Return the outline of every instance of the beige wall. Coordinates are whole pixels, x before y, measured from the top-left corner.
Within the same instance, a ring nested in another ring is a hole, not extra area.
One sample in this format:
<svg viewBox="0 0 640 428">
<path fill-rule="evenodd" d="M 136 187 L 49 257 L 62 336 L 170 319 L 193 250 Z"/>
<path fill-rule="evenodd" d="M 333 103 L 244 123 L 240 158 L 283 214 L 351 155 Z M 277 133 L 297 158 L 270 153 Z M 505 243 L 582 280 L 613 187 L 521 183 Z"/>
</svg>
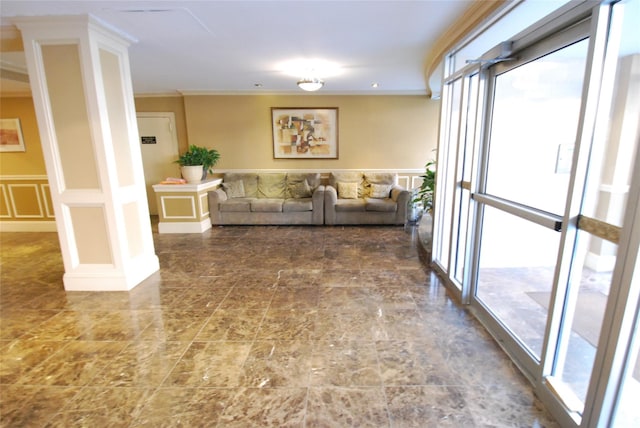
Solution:
<svg viewBox="0 0 640 428">
<path fill-rule="evenodd" d="M 218 149 L 222 157 L 216 168 L 226 169 L 422 169 L 427 160 L 434 156 L 432 150 L 436 147 L 439 109 L 439 101 L 431 100 L 425 96 L 325 96 L 321 95 L 301 96 L 230 96 L 199 95 L 183 97 L 189 143 Z M 271 122 L 271 107 L 339 107 L 339 159 L 327 159 L 317 160 L 273 159 L 273 148 Z"/>
<path fill-rule="evenodd" d="M 185 151 L 189 143 L 216 148 L 222 156 L 217 168 L 227 169 L 421 169 L 429 158 L 433 158 L 437 140 L 439 101 L 419 96 L 215 96 L 202 95 L 179 97 L 135 97 L 136 110 L 140 112 L 161 112 L 170 111 L 175 113 L 180 152 Z M 339 160 L 309 160 L 273 159 L 270 107 L 339 107 Z M 46 174 L 33 103 L 31 97 L 8 97 L 1 99 L 0 116 L 4 118 L 20 118 L 26 147 L 25 153 L 0 153 L 0 175 L 19 175 Z"/>
<path fill-rule="evenodd" d="M 0 152 L 0 175 L 46 175 L 46 170 L 42 148 L 38 130 L 33 101 L 31 97 L 2 97 L 0 100 L 0 118 L 20 118 L 26 152 Z"/>
<path fill-rule="evenodd" d="M 373 169 L 422 170 L 427 160 L 433 158 L 437 140 L 439 102 L 422 96 L 210 96 L 179 97 L 138 97 L 134 100 L 138 112 L 175 112 L 180 152 L 184 152 L 190 143 L 219 149 L 222 157 L 217 169 Z M 20 118 L 26 148 L 26 152 L 0 152 L 0 223 L 7 221 L 50 223 L 53 231 L 53 212 L 34 106 L 31 97 L 2 97 L 0 101 L 0 118 Z M 339 159 L 310 160 L 274 159 L 271 124 L 271 107 L 339 107 Z M 403 185 L 413 187 L 419 184 L 411 174 L 404 178 Z"/>
<path fill-rule="evenodd" d="M 0 230 L 55 231 L 54 214 L 53 207 L 44 159 L 35 113 L 34 105 L 31 97 L 1 97 L 0 102 L 0 118 L 16 118 L 20 120 L 26 152 L 0 152 Z M 6 229 L 2 226 L 7 223 L 18 224 L 25 224 L 24 228 L 18 227 L 11 229 Z"/>
<path fill-rule="evenodd" d="M 26 152 L 0 152 L 0 175 L 46 175 L 46 170 L 32 97 L 26 96 L 22 97 L 0 97 L 0 118 L 20 118 Z M 174 97 L 135 97 L 136 112 L 175 112 L 177 133 L 181 152 L 185 150 L 188 144 L 183 98 L 179 96 Z"/>
</svg>

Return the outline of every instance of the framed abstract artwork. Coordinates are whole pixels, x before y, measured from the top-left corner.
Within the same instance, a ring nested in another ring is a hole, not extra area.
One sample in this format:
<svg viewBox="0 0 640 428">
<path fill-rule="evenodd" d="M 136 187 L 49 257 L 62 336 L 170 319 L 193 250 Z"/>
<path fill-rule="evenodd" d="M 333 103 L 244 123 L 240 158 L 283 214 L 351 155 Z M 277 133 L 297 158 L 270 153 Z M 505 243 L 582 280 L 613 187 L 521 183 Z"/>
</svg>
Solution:
<svg viewBox="0 0 640 428">
<path fill-rule="evenodd" d="M 338 108 L 274 108 L 271 111 L 273 138 L 273 151 L 275 159 L 338 159 Z"/>
<path fill-rule="evenodd" d="M 0 152 L 25 152 L 25 146 L 19 119 L 4 119 L 0 119 Z"/>
</svg>

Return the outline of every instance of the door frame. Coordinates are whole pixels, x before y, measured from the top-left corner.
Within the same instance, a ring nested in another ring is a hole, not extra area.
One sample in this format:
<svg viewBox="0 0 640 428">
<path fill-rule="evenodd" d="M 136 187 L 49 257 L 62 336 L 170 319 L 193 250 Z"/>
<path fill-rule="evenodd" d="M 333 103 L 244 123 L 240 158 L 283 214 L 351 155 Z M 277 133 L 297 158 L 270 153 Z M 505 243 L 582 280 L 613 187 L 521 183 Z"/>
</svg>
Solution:
<svg viewBox="0 0 640 428">
<path fill-rule="evenodd" d="M 136 122 L 138 119 L 151 118 L 163 118 L 168 119 L 169 123 L 169 129 L 172 139 L 175 144 L 176 149 L 176 153 L 179 154 L 179 143 L 177 135 L 176 121 L 174 112 L 136 112 Z M 146 175 L 145 178 L 145 190 L 148 192 L 146 181 Z M 149 196 L 147 196 L 147 200 L 149 203 Z M 144 170 L 144 160 L 143 162 L 143 172 Z M 139 142 L 141 136 L 139 134 Z M 151 209 L 150 205 L 149 207 L 150 211 Z M 138 128 L 138 133 L 140 133 L 139 130 Z M 142 146 L 141 151 L 142 153 Z"/>
</svg>

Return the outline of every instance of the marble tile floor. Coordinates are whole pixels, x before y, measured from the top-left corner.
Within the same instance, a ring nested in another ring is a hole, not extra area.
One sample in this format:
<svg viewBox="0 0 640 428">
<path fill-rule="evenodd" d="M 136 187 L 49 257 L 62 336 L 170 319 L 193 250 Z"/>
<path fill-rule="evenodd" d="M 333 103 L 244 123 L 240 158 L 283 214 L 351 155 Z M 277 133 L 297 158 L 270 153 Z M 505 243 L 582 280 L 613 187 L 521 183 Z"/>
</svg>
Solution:
<svg viewBox="0 0 640 428">
<path fill-rule="evenodd" d="M 63 266 L 55 233 L 0 233 L 0 427 L 384 427 L 554 427 L 558 426 L 533 393 L 531 386 L 473 317 L 454 303 L 420 258 L 415 227 L 221 227 L 199 234 L 153 235 L 162 269 L 130 292 L 64 292 L 62 281 Z"/>
</svg>

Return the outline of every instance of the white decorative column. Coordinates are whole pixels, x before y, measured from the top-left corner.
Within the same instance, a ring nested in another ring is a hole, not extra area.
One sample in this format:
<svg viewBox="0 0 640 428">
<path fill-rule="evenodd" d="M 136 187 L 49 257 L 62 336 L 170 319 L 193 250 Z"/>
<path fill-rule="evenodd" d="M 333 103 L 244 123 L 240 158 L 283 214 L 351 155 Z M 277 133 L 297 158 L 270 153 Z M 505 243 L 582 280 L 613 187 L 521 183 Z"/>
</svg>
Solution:
<svg viewBox="0 0 640 428">
<path fill-rule="evenodd" d="M 145 187 L 128 56 L 129 38 L 90 16 L 49 16 L 14 19 L 22 34 L 34 102 L 48 175 L 65 270 L 64 285 L 67 290 L 114 291 L 131 289 L 160 268 L 154 249 Z"/>
</svg>

